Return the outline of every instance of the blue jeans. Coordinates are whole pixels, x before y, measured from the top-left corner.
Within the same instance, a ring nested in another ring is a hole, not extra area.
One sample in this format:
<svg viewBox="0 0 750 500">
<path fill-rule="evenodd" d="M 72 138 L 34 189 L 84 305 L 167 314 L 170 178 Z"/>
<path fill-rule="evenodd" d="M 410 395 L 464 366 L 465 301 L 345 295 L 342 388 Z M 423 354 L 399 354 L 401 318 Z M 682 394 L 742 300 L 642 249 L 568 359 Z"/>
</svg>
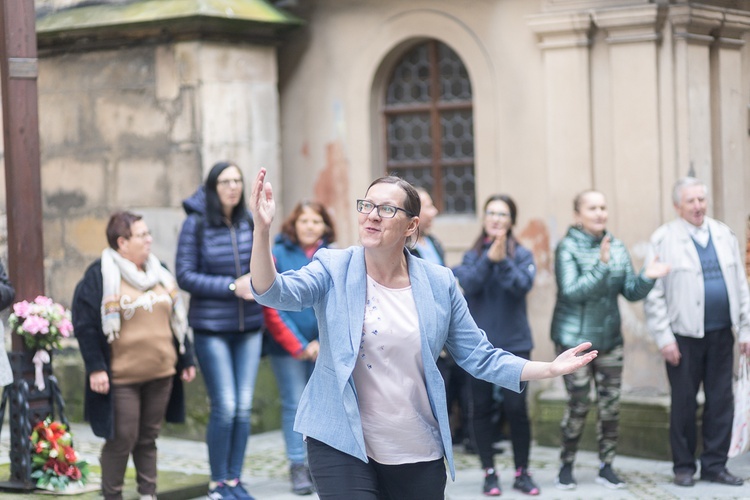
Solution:
<svg viewBox="0 0 750 500">
<path fill-rule="evenodd" d="M 270 355 L 271 366 L 276 378 L 281 400 L 281 419 L 288 460 L 293 464 L 300 464 L 305 462 L 306 455 L 305 446 L 302 435 L 293 430 L 294 423 L 300 398 L 314 367 L 314 363 L 310 361 L 298 360 L 288 355 Z"/>
<path fill-rule="evenodd" d="M 241 474 L 247 442 L 250 434 L 250 421 L 253 393 L 259 365 L 262 345 L 262 336 L 259 332 L 249 333 L 229 333 L 223 334 L 203 333 L 199 330 L 194 332 L 196 354 L 210 400 L 210 415 L 207 430 L 207 441 L 212 480 L 217 482 L 239 478 Z"/>
</svg>

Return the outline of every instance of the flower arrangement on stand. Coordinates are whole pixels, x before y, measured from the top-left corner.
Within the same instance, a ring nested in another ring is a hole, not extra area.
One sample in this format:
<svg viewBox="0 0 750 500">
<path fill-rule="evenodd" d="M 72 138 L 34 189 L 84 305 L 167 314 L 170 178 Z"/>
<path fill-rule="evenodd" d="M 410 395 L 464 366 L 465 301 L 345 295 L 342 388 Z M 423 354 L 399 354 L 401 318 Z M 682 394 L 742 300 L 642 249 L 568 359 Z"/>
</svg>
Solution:
<svg viewBox="0 0 750 500">
<path fill-rule="evenodd" d="M 48 418 L 34 426 L 30 439 L 32 443 L 32 471 L 31 478 L 36 480 L 36 488 L 58 491 L 63 491 L 74 486 L 81 488 L 88 482 L 88 465 L 86 461 L 80 460 L 72 445 L 72 438 L 65 425 Z"/>
<path fill-rule="evenodd" d="M 46 389 L 42 369 L 43 365 L 50 362 L 49 353 L 54 349 L 59 349 L 61 340 L 70 336 L 73 331 L 70 311 L 46 296 L 38 296 L 33 302 L 23 301 L 13 304 L 13 312 L 9 318 L 9 326 L 11 330 L 22 337 L 26 346 L 31 349 L 36 351 L 33 360 L 35 367 L 35 385 L 39 391 Z"/>
</svg>

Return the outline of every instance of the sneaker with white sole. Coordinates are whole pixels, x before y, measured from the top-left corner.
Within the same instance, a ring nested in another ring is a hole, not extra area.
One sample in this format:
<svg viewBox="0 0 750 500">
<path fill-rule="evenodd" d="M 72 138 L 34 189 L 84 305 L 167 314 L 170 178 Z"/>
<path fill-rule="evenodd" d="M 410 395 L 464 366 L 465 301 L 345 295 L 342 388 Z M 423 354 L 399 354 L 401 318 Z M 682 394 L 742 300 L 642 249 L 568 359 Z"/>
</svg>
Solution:
<svg viewBox="0 0 750 500">
<path fill-rule="evenodd" d="M 596 480 L 596 482 L 610 489 L 622 489 L 626 487 L 625 482 L 620 479 L 616 474 L 612 468 L 611 464 L 601 464 L 599 474 Z"/>
<path fill-rule="evenodd" d="M 214 487 L 209 489 L 206 499 L 211 500 L 237 500 L 235 495 L 232 493 L 231 489 L 227 484 L 223 483 L 217 483 Z"/>
<path fill-rule="evenodd" d="M 577 487 L 577 483 L 573 476 L 573 465 L 574 464 L 570 463 L 563 464 L 557 477 L 555 481 L 555 484 L 558 489 L 565 490 L 572 490 Z"/>
</svg>

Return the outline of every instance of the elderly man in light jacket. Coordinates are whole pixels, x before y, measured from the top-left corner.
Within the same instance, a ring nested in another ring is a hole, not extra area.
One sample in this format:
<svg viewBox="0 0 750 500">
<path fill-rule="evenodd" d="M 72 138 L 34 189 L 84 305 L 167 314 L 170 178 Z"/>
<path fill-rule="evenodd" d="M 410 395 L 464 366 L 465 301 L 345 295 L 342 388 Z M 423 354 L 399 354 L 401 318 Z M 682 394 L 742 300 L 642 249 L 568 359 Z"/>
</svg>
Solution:
<svg viewBox="0 0 750 500">
<path fill-rule="evenodd" d="M 737 239 L 727 225 L 706 216 L 707 192 L 706 185 L 691 176 L 677 180 L 673 192 L 673 199 L 678 218 L 658 228 L 652 236 L 647 263 L 656 257 L 671 266 L 671 272 L 658 281 L 644 302 L 648 326 L 665 360 L 671 391 L 670 441 L 673 459 L 674 483 L 686 487 L 693 486 L 696 469 L 695 455 L 697 444 L 696 426 L 697 394 L 702 382 L 705 395 L 703 418 L 703 450 L 700 457 L 702 480 L 738 486 L 743 484 L 743 480 L 731 474 L 726 468 L 733 418 L 732 370 L 735 332 L 739 338 L 741 352 L 750 354 L 750 299 L 746 274 Z"/>
</svg>

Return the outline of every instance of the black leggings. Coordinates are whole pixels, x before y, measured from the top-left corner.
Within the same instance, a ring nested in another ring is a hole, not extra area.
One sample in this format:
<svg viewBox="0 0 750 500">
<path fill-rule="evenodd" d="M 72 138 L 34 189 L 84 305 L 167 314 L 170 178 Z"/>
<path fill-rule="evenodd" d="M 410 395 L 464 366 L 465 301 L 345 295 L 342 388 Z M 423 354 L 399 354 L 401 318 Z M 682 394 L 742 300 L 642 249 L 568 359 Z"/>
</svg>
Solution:
<svg viewBox="0 0 750 500">
<path fill-rule="evenodd" d="M 312 438 L 308 437 L 307 444 L 309 467 L 320 500 L 443 500 L 447 479 L 444 458 L 431 461 L 396 465 L 386 465 L 378 463 L 370 458 L 368 463 L 333 448 L 326 444 Z"/>
<path fill-rule="evenodd" d="M 495 386 L 488 382 L 474 378 L 467 374 L 468 408 L 468 433 L 472 444 L 479 454 L 482 468 L 494 468 L 494 451 L 492 447 L 493 442 L 494 428 L 492 421 L 494 405 L 493 391 Z M 527 405 L 526 391 L 519 393 L 502 388 L 503 402 L 503 409 L 510 426 L 515 468 L 528 468 L 531 435 Z M 529 359 L 529 352 L 519 352 L 514 354 L 525 359 Z"/>
</svg>

